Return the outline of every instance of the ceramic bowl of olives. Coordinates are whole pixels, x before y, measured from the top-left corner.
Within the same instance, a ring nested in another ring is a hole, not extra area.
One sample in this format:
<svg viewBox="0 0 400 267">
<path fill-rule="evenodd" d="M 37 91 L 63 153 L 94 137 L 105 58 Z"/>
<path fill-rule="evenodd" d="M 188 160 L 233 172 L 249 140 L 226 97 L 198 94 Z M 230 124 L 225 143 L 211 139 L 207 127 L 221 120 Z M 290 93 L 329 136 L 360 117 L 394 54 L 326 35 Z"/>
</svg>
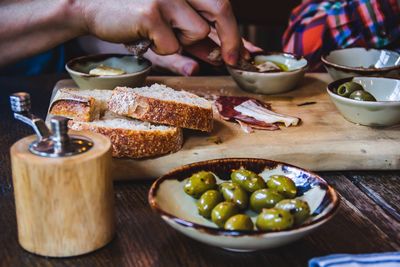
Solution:
<svg viewBox="0 0 400 267">
<path fill-rule="evenodd" d="M 138 59 L 132 55 L 124 54 L 99 54 L 75 58 L 66 63 L 65 67 L 68 72 L 80 89 L 107 89 L 111 90 L 118 86 L 138 87 L 143 85 L 147 76 L 151 69 L 152 63 L 146 59 Z"/>
<path fill-rule="evenodd" d="M 339 204 L 339 198 L 334 189 L 318 175 L 308 171 L 285 163 L 262 159 L 240 158 L 226 158 L 206 161 L 185 165 L 170 172 L 156 180 L 151 187 L 148 198 L 152 209 L 159 214 L 164 221 L 179 232 L 203 243 L 233 251 L 243 252 L 273 248 L 284 245 L 302 238 L 324 224 L 334 216 Z"/>
<path fill-rule="evenodd" d="M 369 49 L 358 47 L 348 48 L 335 50 L 321 57 L 323 63 L 330 76 L 335 80 L 351 77 L 362 76 L 387 77 L 392 78 L 400 78 L 400 54 L 397 52 L 384 49 Z"/>
<path fill-rule="evenodd" d="M 289 53 L 272 52 L 270 53 L 262 53 L 254 54 L 252 59 L 248 61 L 241 60 L 237 66 L 227 65 L 227 69 L 236 83 L 241 89 L 255 93 L 264 94 L 277 94 L 293 90 L 303 77 L 308 67 L 308 63 L 306 59 Z"/>
<path fill-rule="evenodd" d="M 327 90 L 330 98 L 344 118 L 351 122 L 362 125 L 375 127 L 392 126 L 400 123 L 400 80 L 396 79 L 373 77 L 355 77 L 338 80 L 329 84 Z"/>
</svg>

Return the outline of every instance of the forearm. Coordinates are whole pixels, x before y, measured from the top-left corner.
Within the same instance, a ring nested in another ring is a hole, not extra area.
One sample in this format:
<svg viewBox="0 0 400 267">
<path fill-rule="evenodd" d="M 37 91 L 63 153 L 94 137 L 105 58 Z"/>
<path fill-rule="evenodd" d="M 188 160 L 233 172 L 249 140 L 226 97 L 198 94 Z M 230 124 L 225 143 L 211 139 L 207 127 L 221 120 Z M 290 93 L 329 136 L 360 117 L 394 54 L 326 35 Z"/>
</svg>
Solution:
<svg viewBox="0 0 400 267">
<path fill-rule="evenodd" d="M 23 58 L 45 51 L 77 36 L 84 34 L 86 30 L 85 27 L 84 19 L 80 14 L 80 7 L 75 1 L 61 0 L 37 0 L 33 1 L 25 0 L 0 1 L 0 66 L 15 62 Z"/>
</svg>

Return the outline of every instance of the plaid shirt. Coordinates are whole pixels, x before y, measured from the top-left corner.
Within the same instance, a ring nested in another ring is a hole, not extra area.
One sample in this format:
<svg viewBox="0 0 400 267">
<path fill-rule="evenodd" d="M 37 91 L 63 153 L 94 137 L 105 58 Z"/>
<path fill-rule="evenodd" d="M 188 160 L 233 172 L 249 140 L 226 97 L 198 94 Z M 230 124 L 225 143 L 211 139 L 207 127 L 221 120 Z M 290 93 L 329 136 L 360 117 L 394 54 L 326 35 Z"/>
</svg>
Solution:
<svg viewBox="0 0 400 267">
<path fill-rule="evenodd" d="M 320 56 L 334 49 L 359 46 L 364 47 L 400 49 L 400 8 L 397 0 L 350 0 L 344 1 L 322 0 L 310 0 L 301 4 L 294 9 L 291 15 L 288 27 L 283 37 L 283 43 L 284 51 L 293 53 L 305 56 L 311 64 L 311 69 L 318 69 L 320 66 Z"/>
</svg>

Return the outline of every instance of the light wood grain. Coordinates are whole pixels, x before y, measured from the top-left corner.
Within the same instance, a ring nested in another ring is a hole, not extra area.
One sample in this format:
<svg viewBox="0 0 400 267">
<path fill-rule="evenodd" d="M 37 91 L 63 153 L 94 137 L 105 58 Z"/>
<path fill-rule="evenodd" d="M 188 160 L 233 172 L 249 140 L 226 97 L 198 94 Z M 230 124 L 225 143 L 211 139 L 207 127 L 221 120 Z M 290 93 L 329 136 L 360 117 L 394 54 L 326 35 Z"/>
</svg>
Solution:
<svg viewBox="0 0 400 267">
<path fill-rule="evenodd" d="M 85 135 L 94 141 L 94 146 L 88 152 L 69 157 L 57 158 L 46 158 L 37 156 L 28 151 L 28 146 L 37 136 L 28 136 L 15 143 L 11 148 L 11 156 L 13 183 L 15 196 L 19 243 L 25 249 L 33 253 L 46 256 L 59 257 L 73 256 L 90 252 L 103 246 L 112 239 L 114 232 L 113 187 L 110 173 L 111 151 L 111 145 L 109 140 L 103 136 L 98 134 L 89 133 Z"/>
<path fill-rule="evenodd" d="M 386 169 L 400 169 L 400 126 L 388 128 L 373 128 L 356 125 L 345 120 L 339 113 L 331 102 L 326 92 L 326 86 L 330 79 L 327 74 L 308 74 L 296 90 L 285 94 L 270 96 L 251 94 L 239 89 L 230 77 L 151 77 L 146 81 L 150 84 L 155 82 L 162 83 L 177 89 L 184 89 L 200 95 L 247 95 L 255 97 L 272 104 L 272 108 L 275 112 L 301 117 L 302 123 L 299 127 L 283 128 L 279 131 L 257 131 L 251 134 L 244 133 L 237 124 L 232 123 L 216 118 L 214 131 L 210 134 L 205 134 L 192 131 L 185 132 L 185 142 L 183 148 L 179 152 L 154 159 L 140 160 L 121 159 L 113 161 L 115 179 L 155 178 L 180 165 L 208 159 L 231 157 L 248 157 L 265 158 L 287 162 L 316 171 L 329 170 L 363 170 Z M 72 80 L 62 80 L 56 85 L 55 90 L 64 87 L 74 87 Z M 222 144 L 214 144 L 214 138 L 208 137 L 217 137 L 222 140 Z M 305 102 L 317 102 L 313 105 L 297 106 Z"/>
</svg>

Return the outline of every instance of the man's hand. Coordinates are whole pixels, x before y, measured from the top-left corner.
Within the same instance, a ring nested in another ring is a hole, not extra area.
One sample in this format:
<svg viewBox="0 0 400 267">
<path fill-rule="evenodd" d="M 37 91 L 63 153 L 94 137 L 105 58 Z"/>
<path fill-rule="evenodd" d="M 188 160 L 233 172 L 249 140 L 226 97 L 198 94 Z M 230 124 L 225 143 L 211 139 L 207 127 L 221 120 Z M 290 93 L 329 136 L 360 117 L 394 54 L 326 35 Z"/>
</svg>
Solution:
<svg viewBox="0 0 400 267">
<path fill-rule="evenodd" d="M 207 37 L 210 31 L 210 25 L 215 26 L 217 35 L 221 41 L 222 57 L 229 64 L 235 64 L 240 54 L 244 52 L 237 25 L 230 5 L 229 0 L 90 0 L 38 0 L 34 1 L 24 0 L 6 0 L 0 2 L 0 23 L 2 27 L 0 33 L 0 66 L 8 64 L 29 56 L 48 50 L 64 42 L 79 36 L 90 34 L 106 41 L 117 43 L 130 43 L 139 39 L 150 39 L 153 43 L 152 51 L 160 55 L 175 54 L 180 48 L 194 43 Z"/>
<path fill-rule="evenodd" d="M 173 73 L 185 76 L 191 76 L 195 74 L 199 71 L 199 65 L 197 61 L 192 58 L 182 55 L 178 53 L 171 55 L 164 56 L 158 55 L 152 51 L 150 49 L 144 56 L 152 62 L 154 67 L 157 69 L 172 71 Z M 196 57 L 204 61 L 212 64 L 207 57 L 209 52 L 205 53 L 203 51 L 211 51 L 217 46 L 208 47 L 204 47 L 201 45 L 193 45 L 190 53 Z M 262 51 L 262 49 L 243 39 L 242 39 L 245 48 L 248 52 L 253 53 Z M 203 42 L 200 44 L 210 44 L 210 42 Z M 219 44 L 219 40 L 215 40 L 216 44 Z"/>
<path fill-rule="evenodd" d="M 217 35 L 221 41 L 222 55 L 224 60 L 230 64 L 235 64 L 241 52 L 242 44 L 236 22 L 230 4 L 228 0 L 126 0 L 103 1 L 83 1 L 82 10 L 88 31 L 99 38 L 107 41 L 121 43 L 129 43 L 136 39 L 147 38 L 153 42 L 152 50 L 159 55 L 167 55 L 176 53 L 182 45 L 190 45 L 207 37 L 210 31 L 210 24 L 215 25 Z"/>
<path fill-rule="evenodd" d="M 196 74 L 199 69 L 199 64 L 195 59 L 184 56 L 179 53 L 164 56 L 158 55 L 150 49 L 144 56 L 152 62 L 155 69 L 166 71 L 170 71 L 178 75 L 189 76 Z M 123 45 L 102 41 L 92 36 L 86 36 L 78 38 L 78 42 L 84 52 L 88 54 L 111 53 L 117 53 L 126 54 L 127 50 Z M 207 62 L 207 56 L 208 54 L 203 51 L 210 51 L 218 46 L 219 40 L 213 41 L 205 42 L 200 42 L 200 45 L 194 45 L 191 52 L 197 58 Z M 260 52 L 262 49 L 243 39 L 245 49 L 251 53 Z M 210 47 L 203 47 L 202 44 L 207 44 L 212 46 Z"/>
</svg>

